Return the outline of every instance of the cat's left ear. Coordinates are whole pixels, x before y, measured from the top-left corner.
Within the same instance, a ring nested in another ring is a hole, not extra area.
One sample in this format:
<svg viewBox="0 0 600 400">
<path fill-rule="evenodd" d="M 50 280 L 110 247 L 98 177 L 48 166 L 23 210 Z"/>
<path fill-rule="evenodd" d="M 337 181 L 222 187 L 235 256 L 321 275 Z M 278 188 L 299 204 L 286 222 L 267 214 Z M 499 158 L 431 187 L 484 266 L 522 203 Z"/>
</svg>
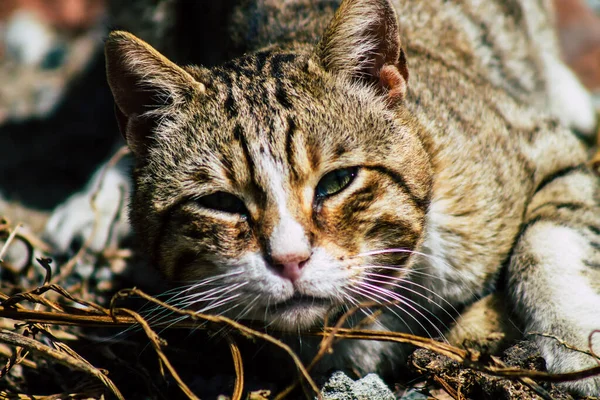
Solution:
<svg viewBox="0 0 600 400">
<path fill-rule="evenodd" d="M 130 148 L 136 156 L 145 156 L 149 147 L 149 139 L 154 133 L 162 118 L 173 108 L 184 103 L 205 91 L 205 86 L 196 80 L 185 70 L 166 58 L 148 44 L 131 34 L 123 31 L 116 31 L 111 33 L 107 39 L 105 46 L 107 77 L 115 102 L 115 108 L 118 125 Z"/>
<path fill-rule="evenodd" d="M 344 0 L 340 6 L 317 47 L 316 54 L 320 62 L 327 71 L 345 73 L 359 80 L 365 80 L 376 85 L 387 96 L 389 101 L 393 104 L 404 99 L 407 90 L 408 72 L 405 56 L 401 46 L 397 16 L 394 8 L 389 0 Z"/>
</svg>

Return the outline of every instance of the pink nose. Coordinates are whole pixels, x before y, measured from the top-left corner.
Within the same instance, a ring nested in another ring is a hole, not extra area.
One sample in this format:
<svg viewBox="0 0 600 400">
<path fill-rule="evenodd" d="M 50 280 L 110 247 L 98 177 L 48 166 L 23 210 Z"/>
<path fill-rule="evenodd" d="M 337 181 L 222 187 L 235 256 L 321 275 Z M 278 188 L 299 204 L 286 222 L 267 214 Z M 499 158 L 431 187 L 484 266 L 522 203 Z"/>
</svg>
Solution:
<svg viewBox="0 0 600 400">
<path fill-rule="evenodd" d="M 275 269 L 279 275 L 293 282 L 299 278 L 301 274 L 301 270 L 304 266 L 310 257 L 310 253 L 296 253 L 277 255 L 273 255 L 272 260 Z"/>
</svg>

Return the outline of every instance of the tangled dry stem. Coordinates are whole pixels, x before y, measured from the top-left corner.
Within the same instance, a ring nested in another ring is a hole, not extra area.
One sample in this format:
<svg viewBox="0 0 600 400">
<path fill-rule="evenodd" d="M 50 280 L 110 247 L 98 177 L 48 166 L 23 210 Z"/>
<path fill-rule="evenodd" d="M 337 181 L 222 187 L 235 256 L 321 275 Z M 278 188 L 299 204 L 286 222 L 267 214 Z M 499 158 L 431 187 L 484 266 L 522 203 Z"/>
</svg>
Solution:
<svg viewBox="0 0 600 400">
<path fill-rule="evenodd" d="M 204 324 L 199 329 L 217 330 L 225 324 L 242 337 L 260 339 L 271 343 L 285 350 L 296 364 L 301 376 L 309 385 L 315 395 L 319 395 L 318 389 L 308 372 L 331 347 L 335 340 L 345 339 L 360 340 L 376 340 L 410 344 L 436 352 L 460 363 L 466 367 L 495 376 L 516 379 L 528 378 L 539 381 L 561 382 L 586 378 L 600 374 L 600 365 L 581 371 L 559 374 L 505 367 L 496 358 L 486 359 L 477 351 L 463 349 L 427 338 L 396 332 L 387 332 L 342 328 L 340 323 L 320 331 L 308 331 L 306 335 L 323 337 L 319 351 L 307 368 L 289 347 L 274 337 L 222 316 L 206 315 L 174 308 L 137 289 L 127 289 L 116 294 L 109 309 L 77 298 L 69 294 L 65 290 L 47 280 L 44 284 L 30 291 L 9 296 L 3 295 L 0 317 L 13 319 L 29 327 L 29 332 L 44 332 L 39 325 L 116 326 L 129 327 L 136 324 L 142 327 L 160 360 L 178 384 L 184 394 L 191 399 L 197 398 L 180 377 L 162 350 L 167 345 L 155 331 L 159 324 L 153 329 L 147 321 L 136 312 L 116 305 L 119 299 L 135 295 L 178 314 L 188 316 L 190 320 L 170 325 L 170 329 L 198 329 L 199 322 L 209 322 L 208 326 Z M 118 398 L 123 398 L 118 389 L 103 372 L 95 368 L 81 355 L 69 354 L 62 348 L 51 348 L 25 333 L 3 329 L 0 332 L 0 342 L 36 353 L 74 369 L 82 371 L 98 379 Z M 232 399 L 242 399 L 244 377 L 241 354 L 231 335 L 228 339 L 235 366 L 236 383 Z M 43 294 L 52 291 L 86 307 L 75 313 L 69 311 L 55 301 L 42 298 Z M 38 311 L 26 309 L 23 305 L 24 302 L 43 305 L 54 311 Z M 6 372 L 13 366 L 23 361 L 12 359 L 5 367 Z M 291 386 L 277 397 L 283 398 L 294 388 Z M 54 341 L 55 345 L 61 342 Z M 23 358 L 19 353 L 18 358 Z"/>
</svg>

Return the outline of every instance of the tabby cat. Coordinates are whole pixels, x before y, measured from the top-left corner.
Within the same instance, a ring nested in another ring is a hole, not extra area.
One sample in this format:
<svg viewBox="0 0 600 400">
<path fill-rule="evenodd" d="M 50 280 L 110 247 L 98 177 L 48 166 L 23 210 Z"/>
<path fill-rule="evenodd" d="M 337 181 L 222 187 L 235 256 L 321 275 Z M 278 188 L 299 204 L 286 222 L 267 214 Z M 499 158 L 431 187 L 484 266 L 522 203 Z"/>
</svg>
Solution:
<svg viewBox="0 0 600 400">
<path fill-rule="evenodd" d="M 551 333 L 582 349 L 588 348 L 588 336 L 600 323 L 600 181 L 586 166 L 586 146 L 567 126 L 583 134 L 592 132 L 596 121 L 588 95 L 559 59 L 549 0 L 442 1 L 434 0 L 258 0 L 241 4 L 234 19 L 238 39 L 252 51 L 219 67 L 178 66 L 136 37 L 123 31 L 112 32 L 106 43 L 108 80 L 114 94 L 118 123 L 135 158 L 130 221 L 151 260 L 180 290 L 170 301 L 174 305 L 261 322 L 291 333 L 319 325 L 332 309 L 341 312 L 365 301 L 387 306 L 372 328 L 441 335 L 452 314 L 502 286 L 524 330 Z M 338 369 L 350 365 L 361 371 L 390 372 L 406 359 L 401 347 L 388 342 L 341 342 L 325 363 Z M 554 339 L 535 337 L 550 371 L 563 373 L 597 365 L 593 357 L 563 348 Z M 600 376 L 564 384 L 576 393 L 600 395 Z M 600 335 L 592 341 L 600 352 Z"/>
</svg>

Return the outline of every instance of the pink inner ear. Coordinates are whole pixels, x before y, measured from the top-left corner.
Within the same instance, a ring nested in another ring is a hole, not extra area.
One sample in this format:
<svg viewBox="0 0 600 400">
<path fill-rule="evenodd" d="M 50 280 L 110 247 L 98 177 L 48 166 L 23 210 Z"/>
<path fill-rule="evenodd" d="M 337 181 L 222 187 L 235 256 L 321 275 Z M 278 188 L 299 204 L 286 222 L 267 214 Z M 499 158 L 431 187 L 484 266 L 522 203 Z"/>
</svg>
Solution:
<svg viewBox="0 0 600 400">
<path fill-rule="evenodd" d="M 406 79 L 395 65 L 384 65 L 379 74 L 379 78 L 381 86 L 388 91 L 387 95 L 390 102 L 393 104 L 403 100 L 406 94 L 407 86 Z"/>
</svg>

